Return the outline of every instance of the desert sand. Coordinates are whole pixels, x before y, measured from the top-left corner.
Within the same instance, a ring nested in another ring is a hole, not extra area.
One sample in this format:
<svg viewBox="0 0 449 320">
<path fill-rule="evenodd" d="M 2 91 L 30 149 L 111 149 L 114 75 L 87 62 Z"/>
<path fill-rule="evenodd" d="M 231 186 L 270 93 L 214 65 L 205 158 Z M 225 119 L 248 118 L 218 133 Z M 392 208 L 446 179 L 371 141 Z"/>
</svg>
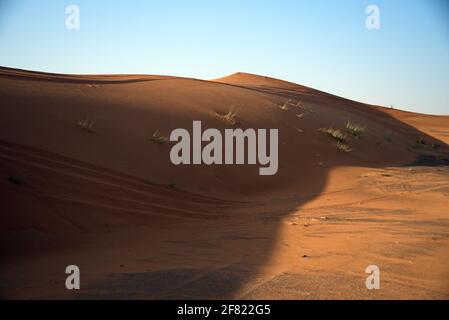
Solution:
<svg viewBox="0 0 449 320">
<path fill-rule="evenodd" d="M 356 102 L 296 84 L 261 76 L 243 73 L 209 81 L 175 77 L 139 75 L 60 75 L 5 68 L 0 69 L 0 297 L 12 299 L 107 299 L 198 299 L 449 299 L 449 116 L 430 116 Z M 175 128 L 191 128 L 193 120 L 201 120 L 204 127 L 215 128 L 279 128 L 279 170 L 275 176 L 259 176 L 257 166 L 175 166 L 169 161 L 170 144 L 165 139 Z M 65 288 L 65 267 L 72 264 L 79 265 L 81 272 L 81 290 L 70 291 Z M 381 273 L 381 290 L 367 290 L 365 268 L 372 264 L 379 266 Z M 349 152 L 337 149 L 337 140 L 322 131 L 332 128 L 344 133 Z M 365 127 L 356 137 L 346 127 L 347 122 Z"/>
</svg>

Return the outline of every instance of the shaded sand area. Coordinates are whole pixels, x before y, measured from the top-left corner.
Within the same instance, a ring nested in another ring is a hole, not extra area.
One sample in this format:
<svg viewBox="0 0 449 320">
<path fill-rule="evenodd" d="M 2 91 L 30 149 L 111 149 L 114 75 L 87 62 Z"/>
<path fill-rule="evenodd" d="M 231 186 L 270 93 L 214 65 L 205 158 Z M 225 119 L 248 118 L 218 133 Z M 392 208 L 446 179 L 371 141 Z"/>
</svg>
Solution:
<svg viewBox="0 0 449 320">
<path fill-rule="evenodd" d="M 416 114 L 359 103 L 299 85 L 265 77 L 241 73 L 212 81 L 172 77 L 137 75 L 93 76 L 57 75 L 0 68 L 0 81 L 0 291 L 1 297 L 32 299 L 51 298 L 78 299 L 82 298 L 155 299 L 165 298 L 366 299 L 449 298 L 449 167 L 449 117 Z M 279 172 L 273 176 L 258 176 L 258 166 L 173 166 L 169 160 L 170 144 L 165 139 L 174 128 L 191 128 L 193 120 L 201 120 L 204 128 L 279 128 Z M 81 268 L 81 290 L 74 292 L 65 289 L 65 267 L 72 263 Z M 365 288 L 365 268 L 373 263 L 381 269 L 381 290 L 370 291 Z M 338 139 L 348 147 L 349 152 L 337 147 Z M 348 123 L 365 129 L 358 131 L 346 127 Z"/>
</svg>

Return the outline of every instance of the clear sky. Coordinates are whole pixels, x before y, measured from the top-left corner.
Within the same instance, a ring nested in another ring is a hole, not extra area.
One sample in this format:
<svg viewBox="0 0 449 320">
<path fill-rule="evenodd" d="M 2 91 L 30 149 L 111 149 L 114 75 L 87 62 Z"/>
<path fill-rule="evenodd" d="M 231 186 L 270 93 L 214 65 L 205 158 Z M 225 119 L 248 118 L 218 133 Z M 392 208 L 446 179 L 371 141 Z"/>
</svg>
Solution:
<svg viewBox="0 0 449 320">
<path fill-rule="evenodd" d="M 216 78 L 240 71 L 265 75 L 287 80 L 360 101 L 424 113 L 449 115 L 449 1 L 443 0 L 181 0 L 70 0 L 0 0 L 0 65 L 33 70 L 63 73 L 136 73 L 174 75 L 207 79 Z M 365 27 L 366 7 L 373 4 L 380 8 L 380 30 L 369 30 Z M 76 4 L 80 10 L 80 30 L 66 29 L 66 5 Z"/>
</svg>

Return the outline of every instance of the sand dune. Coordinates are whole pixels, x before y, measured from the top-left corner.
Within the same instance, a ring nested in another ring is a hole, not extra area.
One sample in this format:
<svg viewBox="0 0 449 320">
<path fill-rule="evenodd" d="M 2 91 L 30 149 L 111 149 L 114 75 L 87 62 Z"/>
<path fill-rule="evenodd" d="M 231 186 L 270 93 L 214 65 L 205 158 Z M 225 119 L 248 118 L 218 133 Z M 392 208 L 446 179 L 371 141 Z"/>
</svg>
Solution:
<svg viewBox="0 0 449 320">
<path fill-rule="evenodd" d="M 300 85 L 262 76 L 240 73 L 211 81 L 175 77 L 140 75 L 64 75 L 0 68 L 0 179 L 2 273 L 0 289 L 3 297 L 18 298 L 368 298 L 448 298 L 449 254 L 448 179 L 449 139 L 449 117 L 417 114 L 359 103 Z M 204 128 L 279 128 L 279 172 L 273 176 L 259 176 L 257 166 L 174 166 L 169 160 L 170 144 L 153 137 L 166 137 L 176 128 L 191 128 L 193 120 L 201 120 Z M 64 289 L 65 265 L 79 264 L 82 274 L 82 290 L 73 293 Z M 365 266 L 377 263 L 383 271 L 382 290 L 374 292 L 364 288 Z M 345 142 L 352 151 L 344 152 L 337 148 L 337 141 L 322 131 L 335 128 L 346 135 Z M 346 127 L 348 122 L 366 128 L 357 138 Z M 219 117 L 230 112 L 235 113 L 235 126 Z"/>
</svg>

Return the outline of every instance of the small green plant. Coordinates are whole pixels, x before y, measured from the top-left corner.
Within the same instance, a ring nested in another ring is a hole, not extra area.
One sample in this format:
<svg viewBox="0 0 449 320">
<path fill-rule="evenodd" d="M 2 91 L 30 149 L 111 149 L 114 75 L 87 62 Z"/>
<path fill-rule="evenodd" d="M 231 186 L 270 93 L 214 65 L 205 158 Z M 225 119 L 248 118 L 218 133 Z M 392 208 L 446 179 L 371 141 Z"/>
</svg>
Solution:
<svg viewBox="0 0 449 320">
<path fill-rule="evenodd" d="M 416 142 L 416 144 L 421 145 L 426 145 L 427 144 L 423 138 L 421 136 Z"/>
<path fill-rule="evenodd" d="M 282 105 L 276 104 L 277 107 L 283 111 L 285 111 L 289 110 L 290 106 L 295 106 L 292 102 L 292 101 L 293 100 L 289 99 Z"/>
<path fill-rule="evenodd" d="M 337 144 L 337 149 L 343 152 L 348 153 L 352 151 L 352 150 L 349 145 L 346 144 L 342 142 L 338 141 Z"/>
<path fill-rule="evenodd" d="M 412 146 L 407 146 L 407 151 L 412 152 L 414 152 L 416 150 L 416 146 L 414 145 L 410 145 Z"/>
<path fill-rule="evenodd" d="M 23 177 L 18 175 L 11 175 L 8 179 L 8 181 L 17 185 L 24 186 L 26 185 L 25 181 Z"/>
<path fill-rule="evenodd" d="M 175 189 L 176 187 L 176 182 L 170 182 L 168 185 L 169 188 L 171 189 Z"/>
<path fill-rule="evenodd" d="M 440 145 L 436 143 L 432 143 L 431 146 L 432 149 L 439 149 L 440 147 Z"/>
<path fill-rule="evenodd" d="M 386 132 L 385 132 L 383 136 L 384 140 L 388 141 L 389 142 L 393 141 L 392 140 L 392 133 L 388 131 Z"/>
<path fill-rule="evenodd" d="M 296 106 L 298 108 L 302 110 L 303 112 L 303 113 L 307 114 L 314 113 L 314 111 L 312 107 L 306 105 L 299 102 L 298 103 Z"/>
<path fill-rule="evenodd" d="M 422 136 L 415 141 L 415 143 L 410 144 L 407 148 L 407 150 L 411 152 L 415 151 L 419 149 L 424 145 L 428 145 L 427 144 L 423 139 Z"/>
<path fill-rule="evenodd" d="M 365 127 L 355 123 L 351 123 L 350 121 L 347 121 L 346 128 L 355 138 L 359 137 L 365 130 L 366 129 Z"/>
<path fill-rule="evenodd" d="M 165 144 L 169 142 L 170 141 L 169 138 L 160 134 L 159 130 L 156 130 L 152 135 L 150 139 L 153 142 L 159 144 Z"/>
<path fill-rule="evenodd" d="M 81 129 L 85 130 L 90 133 L 93 133 L 93 129 L 96 121 L 96 117 L 94 116 L 91 120 L 89 116 L 88 116 L 83 120 L 78 121 L 78 125 Z"/>
<path fill-rule="evenodd" d="M 285 103 L 282 105 L 277 104 L 277 106 L 280 110 L 285 111 L 289 110 L 289 107 L 287 103 Z"/>
<path fill-rule="evenodd" d="M 325 133 L 331 137 L 339 142 L 340 142 L 344 143 L 346 140 L 346 135 L 339 130 L 331 127 L 329 128 L 324 128 L 318 129 L 322 132 Z"/>
<path fill-rule="evenodd" d="M 232 125 L 235 125 L 237 122 L 237 115 L 231 110 L 226 114 L 222 115 L 216 112 L 213 115 L 218 119 L 225 123 Z"/>
</svg>

